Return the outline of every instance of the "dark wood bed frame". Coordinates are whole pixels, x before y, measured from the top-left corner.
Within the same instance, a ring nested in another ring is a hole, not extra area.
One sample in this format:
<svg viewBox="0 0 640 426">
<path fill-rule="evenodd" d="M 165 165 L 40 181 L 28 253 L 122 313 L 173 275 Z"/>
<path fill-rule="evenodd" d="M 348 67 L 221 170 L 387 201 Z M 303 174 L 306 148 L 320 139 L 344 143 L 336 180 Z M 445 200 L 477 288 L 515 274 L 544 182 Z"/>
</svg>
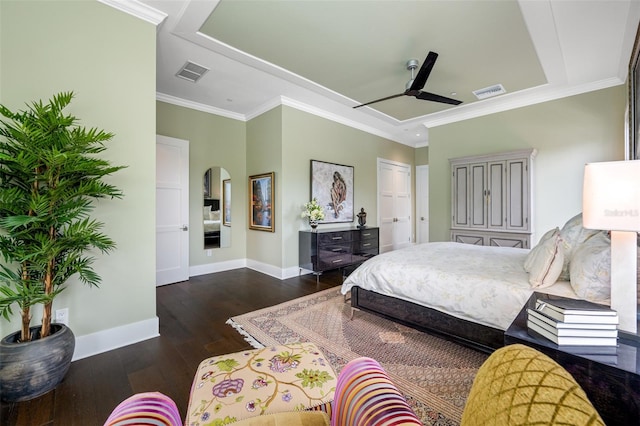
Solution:
<svg viewBox="0 0 640 426">
<path fill-rule="evenodd" d="M 457 318 L 439 311 L 410 302 L 377 293 L 354 286 L 351 290 L 351 307 L 357 309 L 376 314 L 391 320 L 419 330 L 435 334 L 481 351 L 490 353 L 504 345 L 504 331 Z"/>
</svg>

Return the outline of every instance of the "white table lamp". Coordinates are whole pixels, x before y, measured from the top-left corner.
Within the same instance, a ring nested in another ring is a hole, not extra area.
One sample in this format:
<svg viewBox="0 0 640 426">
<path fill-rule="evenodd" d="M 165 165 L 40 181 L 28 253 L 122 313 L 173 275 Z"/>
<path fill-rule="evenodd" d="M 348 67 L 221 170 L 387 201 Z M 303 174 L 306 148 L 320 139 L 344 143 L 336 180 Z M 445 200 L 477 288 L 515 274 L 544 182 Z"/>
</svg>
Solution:
<svg viewBox="0 0 640 426">
<path fill-rule="evenodd" d="M 607 230 L 611 230 L 611 307 L 619 313 L 619 330 L 637 334 L 637 232 L 640 232 L 640 160 L 593 163 L 587 164 L 585 168 L 583 192 L 583 224 L 585 228 Z"/>
</svg>

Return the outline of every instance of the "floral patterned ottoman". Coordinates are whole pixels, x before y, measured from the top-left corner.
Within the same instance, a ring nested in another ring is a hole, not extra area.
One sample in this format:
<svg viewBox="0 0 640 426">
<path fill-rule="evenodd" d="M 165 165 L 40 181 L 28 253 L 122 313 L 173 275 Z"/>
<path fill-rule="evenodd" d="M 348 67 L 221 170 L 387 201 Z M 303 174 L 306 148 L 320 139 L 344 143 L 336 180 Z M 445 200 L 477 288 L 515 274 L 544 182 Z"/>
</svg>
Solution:
<svg viewBox="0 0 640 426">
<path fill-rule="evenodd" d="M 306 410 L 329 404 L 333 400 L 337 376 L 322 352 L 313 343 L 297 343 L 287 345 L 275 346 L 223 355 L 206 359 L 199 364 L 192 386 L 185 426 L 223 425 L 247 418 L 271 413 Z"/>
</svg>

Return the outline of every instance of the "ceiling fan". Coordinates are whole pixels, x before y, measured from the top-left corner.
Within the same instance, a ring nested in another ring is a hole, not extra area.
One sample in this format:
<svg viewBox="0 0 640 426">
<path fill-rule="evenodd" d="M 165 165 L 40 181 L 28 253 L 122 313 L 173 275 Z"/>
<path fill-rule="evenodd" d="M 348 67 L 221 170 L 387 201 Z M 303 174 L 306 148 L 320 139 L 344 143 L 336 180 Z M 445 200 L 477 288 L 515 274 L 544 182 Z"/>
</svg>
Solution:
<svg viewBox="0 0 640 426">
<path fill-rule="evenodd" d="M 414 79 L 414 71 L 418 66 L 418 60 L 414 59 L 409 60 L 406 65 L 407 69 L 411 71 L 411 80 L 406 85 L 406 90 L 402 93 L 397 94 L 379 99 L 355 106 L 352 108 L 358 108 L 375 103 L 391 99 L 402 96 L 412 96 L 418 99 L 455 105 L 459 105 L 462 101 L 449 98 L 428 92 L 422 90 L 433 68 L 438 55 L 437 53 L 430 51 L 422 65 L 416 77 Z"/>
</svg>

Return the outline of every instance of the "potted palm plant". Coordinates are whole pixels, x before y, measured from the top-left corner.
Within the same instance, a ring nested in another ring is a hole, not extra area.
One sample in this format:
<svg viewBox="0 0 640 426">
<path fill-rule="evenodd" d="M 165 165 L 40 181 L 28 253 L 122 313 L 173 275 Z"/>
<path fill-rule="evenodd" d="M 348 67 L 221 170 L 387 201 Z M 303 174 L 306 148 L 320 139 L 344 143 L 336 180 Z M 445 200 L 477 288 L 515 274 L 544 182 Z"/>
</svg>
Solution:
<svg viewBox="0 0 640 426">
<path fill-rule="evenodd" d="M 101 279 L 92 269 L 92 252 L 107 253 L 115 247 L 114 241 L 100 231 L 104 224 L 90 217 L 94 200 L 107 197 L 120 198 L 123 194 L 118 188 L 102 180 L 125 166 L 113 166 L 98 155 L 106 149 L 104 143 L 112 138 L 112 134 L 99 129 L 79 127 L 77 117 L 63 113 L 75 95 L 71 91 L 54 95 L 46 104 L 41 101 L 31 103 L 25 111 L 13 112 L 0 104 L 0 251 L 3 261 L 0 267 L 0 314 L 9 321 L 16 306 L 21 317 L 21 330 L 7 336 L 0 341 L 0 386 L 4 401 L 20 401 L 35 398 L 55 388 L 68 370 L 76 341 L 70 329 L 62 324 L 52 323 L 52 302 L 67 286 L 68 281 L 73 275 L 86 285 L 97 286 Z M 32 326 L 32 307 L 42 306 L 42 318 L 39 326 Z"/>
</svg>

